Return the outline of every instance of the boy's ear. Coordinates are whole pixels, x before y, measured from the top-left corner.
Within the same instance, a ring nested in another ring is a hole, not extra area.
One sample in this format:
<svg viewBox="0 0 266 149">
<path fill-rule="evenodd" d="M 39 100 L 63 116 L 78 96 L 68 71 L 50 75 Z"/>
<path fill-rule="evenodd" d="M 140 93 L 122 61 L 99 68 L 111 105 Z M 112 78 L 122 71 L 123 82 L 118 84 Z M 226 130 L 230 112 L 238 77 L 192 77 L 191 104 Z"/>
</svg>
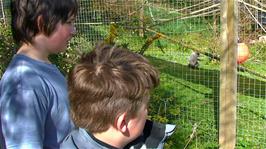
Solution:
<svg viewBox="0 0 266 149">
<path fill-rule="evenodd" d="M 42 14 L 41 16 L 40 14 L 37 18 L 37 23 L 38 31 L 41 32 L 43 31 L 43 26 L 44 22 Z"/>
<path fill-rule="evenodd" d="M 121 132 L 124 133 L 126 133 L 128 128 L 128 124 L 126 120 L 127 114 L 125 111 L 124 113 L 123 113 L 117 117 L 117 119 L 115 123 L 116 128 Z"/>
</svg>

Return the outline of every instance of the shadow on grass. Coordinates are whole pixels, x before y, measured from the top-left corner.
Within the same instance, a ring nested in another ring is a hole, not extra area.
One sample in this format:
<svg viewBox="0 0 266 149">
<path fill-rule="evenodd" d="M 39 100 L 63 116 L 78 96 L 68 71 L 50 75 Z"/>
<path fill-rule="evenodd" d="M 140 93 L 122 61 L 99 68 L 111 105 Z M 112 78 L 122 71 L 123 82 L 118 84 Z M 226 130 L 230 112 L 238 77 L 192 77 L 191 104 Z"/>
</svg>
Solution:
<svg viewBox="0 0 266 149">
<path fill-rule="evenodd" d="M 166 73 L 177 78 L 181 79 L 197 84 L 203 85 L 213 90 L 212 94 L 208 96 L 211 97 L 219 97 L 219 94 L 220 72 L 215 70 L 203 69 L 193 69 L 189 68 L 185 65 L 184 65 L 177 63 L 167 61 L 153 57 L 149 56 L 146 57 L 149 59 L 157 68 L 159 68 L 160 72 Z M 243 95 L 252 97 L 265 99 L 266 91 L 266 82 L 257 79 L 251 78 L 238 74 L 238 93 L 243 94 Z M 201 93 L 201 92 L 197 90 L 190 87 L 191 89 Z M 215 100 L 218 101 L 218 99 Z"/>
</svg>

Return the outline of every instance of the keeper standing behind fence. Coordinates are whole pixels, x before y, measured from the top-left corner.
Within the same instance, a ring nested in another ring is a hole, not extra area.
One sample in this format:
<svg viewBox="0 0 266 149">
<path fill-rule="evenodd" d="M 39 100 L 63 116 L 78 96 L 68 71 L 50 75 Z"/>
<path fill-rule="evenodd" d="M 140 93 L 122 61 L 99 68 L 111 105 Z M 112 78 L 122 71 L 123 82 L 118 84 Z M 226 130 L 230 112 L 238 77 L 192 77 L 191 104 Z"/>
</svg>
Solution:
<svg viewBox="0 0 266 149">
<path fill-rule="evenodd" d="M 52 64 L 47 57 L 51 54 L 62 52 L 66 49 L 68 42 L 76 32 L 73 24 L 77 13 L 78 5 L 76 0 L 13 0 L 11 5 L 12 21 L 12 30 L 14 39 L 20 46 L 2 77 L 0 84 L 0 149 L 11 148 L 24 148 L 29 149 L 58 148 L 64 137 L 72 130 L 74 126 L 69 113 L 69 105 L 66 80 L 55 65 Z"/>
</svg>

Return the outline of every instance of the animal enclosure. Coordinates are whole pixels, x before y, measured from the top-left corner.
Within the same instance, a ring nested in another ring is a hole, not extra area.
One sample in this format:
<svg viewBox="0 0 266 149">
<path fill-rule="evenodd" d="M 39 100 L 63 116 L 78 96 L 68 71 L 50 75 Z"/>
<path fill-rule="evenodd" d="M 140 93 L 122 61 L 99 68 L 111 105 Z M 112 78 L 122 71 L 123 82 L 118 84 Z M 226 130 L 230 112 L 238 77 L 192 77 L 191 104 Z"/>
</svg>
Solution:
<svg viewBox="0 0 266 149">
<path fill-rule="evenodd" d="M 220 86 L 222 43 L 221 0 L 79 0 L 79 13 L 75 23 L 78 33 L 74 39 L 70 43 L 67 53 L 55 58 L 61 58 L 65 60 L 63 65 L 59 65 L 63 71 L 68 72 L 69 66 L 73 65 L 79 54 L 90 49 L 100 40 L 128 48 L 145 56 L 159 69 L 161 82 L 160 86 L 152 92 L 149 116 L 149 118 L 155 121 L 159 121 L 165 123 L 173 123 L 177 125 L 177 129 L 173 136 L 167 141 L 166 148 L 172 149 L 195 148 L 202 149 L 219 147 L 219 128 Z M 248 46 L 250 54 L 247 60 L 241 64 L 237 65 L 237 86 L 236 121 L 236 148 L 256 148 L 261 149 L 266 148 L 266 34 L 266 0 L 237 0 L 238 28 L 238 42 L 244 43 Z M 0 11 L 0 16 L 5 20 L 10 20 L 9 7 L 9 1 L 5 0 Z M 195 68 L 188 67 L 188 61 L 190 56 L 193 51 L 199 53 L 198 66 Z"/>
</svg>

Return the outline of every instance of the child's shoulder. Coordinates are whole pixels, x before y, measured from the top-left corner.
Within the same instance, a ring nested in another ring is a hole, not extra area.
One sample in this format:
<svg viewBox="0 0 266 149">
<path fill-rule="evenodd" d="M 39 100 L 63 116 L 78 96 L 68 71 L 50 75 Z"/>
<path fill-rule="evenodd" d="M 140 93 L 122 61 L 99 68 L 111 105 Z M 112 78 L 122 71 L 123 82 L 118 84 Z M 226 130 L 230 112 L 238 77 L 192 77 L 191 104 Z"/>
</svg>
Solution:
<svg viewBox="0 0 266 149">
<path fill-rule="evenodd" d="M 85 129 L 80 128 L 76 128 L 74 129 L 67 135 L 63 141 L 60 146 L 60 149 L 69 148 L 78 149 L 79 146 L 87 143 L 87 139 L 85 138 L 87 138 L 86 134 L 87 136 Z"/>
<path fill-rule="evenodd" d="M 92 147 L 92 149 L 96 148 L 107 149 L 111 148 L 110 146 L 96 139 L 92 134 L 88 132 L 83 128 L 75 128 L 64 140 L 60 146 L 61 149 L 69 148 L 76 149 L 86 148 L 91 149 Z"/>
<path fill-rule="evenodd" d="M 4 74 L 3 75 L 2 80 L 1 78 L 3 84 L 11 84 L 17 86 L 24 86 L 22 87 L 26 89 L 29 88 L 35 88 L 39 86 L 43 81 L 43 72 L 45 72 L 46 67 L 44 66 L 40 66 L 41 62 L 38 62 L 23 55 L 21 55 L 17 54 L 19 55 L 14 55 L 14 56 Z"/>
<path fill-rule="evenodd" d="M 35 70 L 38 70 L 38 67 L 35 63 L 34 65 L 34 61 L 28 57 L 27 57 L 23 55 L 14 55 L 14 56 L 5 72 L 5 74 L 8 74 L 8 76 L 16 77 L 21 77 L 25 78 L 37 76 L 37 71 Z"/>
</svg>

